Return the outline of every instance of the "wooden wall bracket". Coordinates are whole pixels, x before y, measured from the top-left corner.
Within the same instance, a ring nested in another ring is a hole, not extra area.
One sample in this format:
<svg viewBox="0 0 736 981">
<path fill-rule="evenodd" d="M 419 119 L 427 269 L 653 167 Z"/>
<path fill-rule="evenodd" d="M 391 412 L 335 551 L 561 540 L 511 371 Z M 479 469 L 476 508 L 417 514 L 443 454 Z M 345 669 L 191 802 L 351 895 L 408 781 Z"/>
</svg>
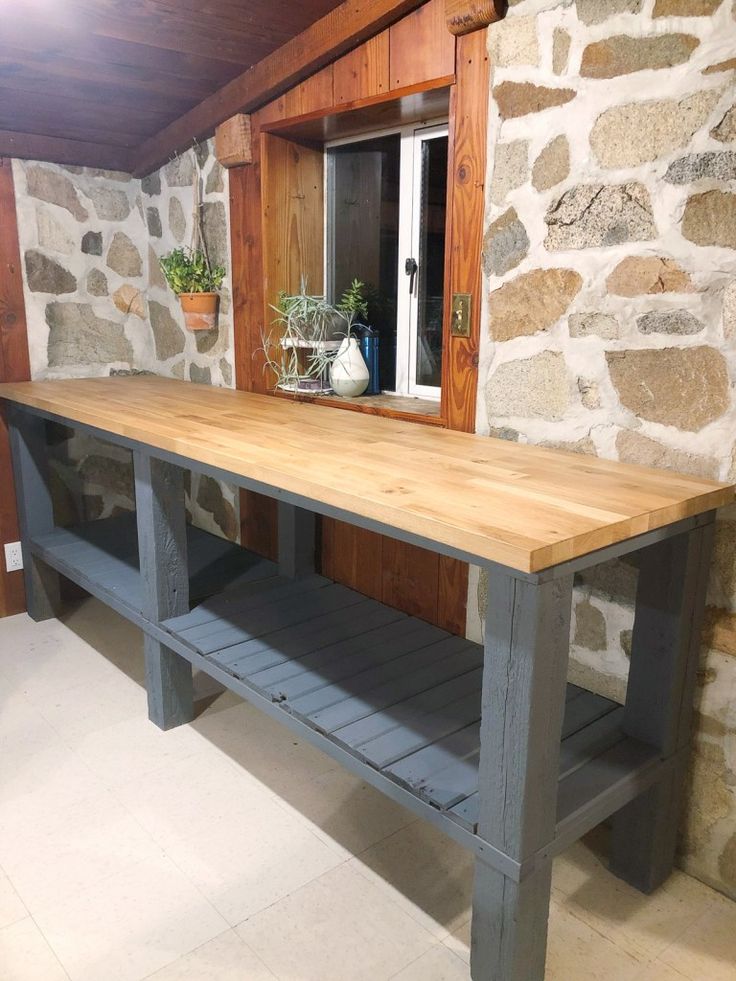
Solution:
<svg viewBox="0 0 736 981">
<path fill-rule="evenodd" d="M 252 131 L 250 114 L 238 113 L 215 128 L 215 156 L 221 165 L 228 168 L 252 163 Z"/>
<path fill-rule="evenodd" d="M 445 13 L 448 30 L 454 35 L 458 36 L 467 34 L 487 27 L 491 24 L 504 18 L 508 5 L 507 0 L 445 0 Z"/>
</svg>

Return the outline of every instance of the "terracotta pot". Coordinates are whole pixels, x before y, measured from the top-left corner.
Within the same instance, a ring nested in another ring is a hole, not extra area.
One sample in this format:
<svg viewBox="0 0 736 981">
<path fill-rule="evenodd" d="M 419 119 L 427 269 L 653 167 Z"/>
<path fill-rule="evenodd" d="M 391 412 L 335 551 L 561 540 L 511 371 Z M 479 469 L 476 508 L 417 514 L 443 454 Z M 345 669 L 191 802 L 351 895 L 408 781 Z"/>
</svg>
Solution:
<svg viewBox="0 0 736 981">
<path fill-rule="evenodd" d="M 218 296 L 217 292 L 201 292 L 197 293 L 186 293 L 178 294 L 187 329 L 194 331 L 205 330 L 211 330 L 216 328 Z"/>
</svg>

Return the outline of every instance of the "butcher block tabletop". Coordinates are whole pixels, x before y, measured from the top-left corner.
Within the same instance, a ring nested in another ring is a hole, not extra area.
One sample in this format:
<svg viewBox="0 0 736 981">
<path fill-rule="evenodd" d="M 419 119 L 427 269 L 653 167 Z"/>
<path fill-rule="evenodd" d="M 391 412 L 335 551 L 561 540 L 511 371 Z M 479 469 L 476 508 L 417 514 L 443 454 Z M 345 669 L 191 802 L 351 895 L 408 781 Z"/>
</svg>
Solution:
<svg viewBox="0 0 736 981">
<path fill-rule="evenodd" d="M 701 478 L 484 437 L 266 396 L 147 376 L 133 377 L 35 381 L 0 385 L 0 398 L 34 408 L 69 422 L 84 424 L 302 497 L 524 572 L 536 572 L 683 519 L 734 502 L 735 487 Z"/>
</svg>

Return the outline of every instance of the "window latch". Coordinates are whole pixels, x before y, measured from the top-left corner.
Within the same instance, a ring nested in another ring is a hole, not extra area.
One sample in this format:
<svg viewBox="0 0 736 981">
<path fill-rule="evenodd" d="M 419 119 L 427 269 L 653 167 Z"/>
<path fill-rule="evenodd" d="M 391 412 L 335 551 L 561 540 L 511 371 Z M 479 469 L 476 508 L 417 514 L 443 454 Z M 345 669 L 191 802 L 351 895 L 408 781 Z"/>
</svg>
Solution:
<svg viewBox="0 0 736 981">
<path fill-rule="evenodd" d="M 405 260 L 405 274 L 410 277 L 409 289 L 410 295 L 413 295 L 415 279 L 418 268 L 418 264 L 416 260 L 410 257 Z"/>
</svg>

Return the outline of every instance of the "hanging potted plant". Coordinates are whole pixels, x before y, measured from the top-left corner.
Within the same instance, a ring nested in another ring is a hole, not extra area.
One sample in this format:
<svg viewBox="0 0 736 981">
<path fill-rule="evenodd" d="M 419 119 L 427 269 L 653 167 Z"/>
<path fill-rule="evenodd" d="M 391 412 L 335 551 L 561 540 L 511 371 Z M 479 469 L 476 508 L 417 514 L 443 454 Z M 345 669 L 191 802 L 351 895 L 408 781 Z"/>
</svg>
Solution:
<svg viewBox="0 0 736 981">
<path fill-rule="evenodd" d="M 218 291 L 226 274 L 223 266 L 211 266 L 204 250 L 197 248 L 177 248 L 161 258 L 160 263 L 164 275 L 169 286 L 178 297 L 182 308 L 186 327 L 191 330 L 212 330 L 216 324 L 217 307 L 219 296 Z"/>
<path fill-rule="evenodd" d="M 360 350 L 358 339 L 353 332 L 353 328 L 359 324 L 365 324 L 368 314 L 368 304 L 365 285 L 356 278 L 344 292 L 336 308 L 347 320 L 347 333 L 330 365 L 330 381 L 333 389 L 338 395 L 349 398 L 361 396 L 369 386 L 370 378 L 369 370 Z"/>
</svg>

